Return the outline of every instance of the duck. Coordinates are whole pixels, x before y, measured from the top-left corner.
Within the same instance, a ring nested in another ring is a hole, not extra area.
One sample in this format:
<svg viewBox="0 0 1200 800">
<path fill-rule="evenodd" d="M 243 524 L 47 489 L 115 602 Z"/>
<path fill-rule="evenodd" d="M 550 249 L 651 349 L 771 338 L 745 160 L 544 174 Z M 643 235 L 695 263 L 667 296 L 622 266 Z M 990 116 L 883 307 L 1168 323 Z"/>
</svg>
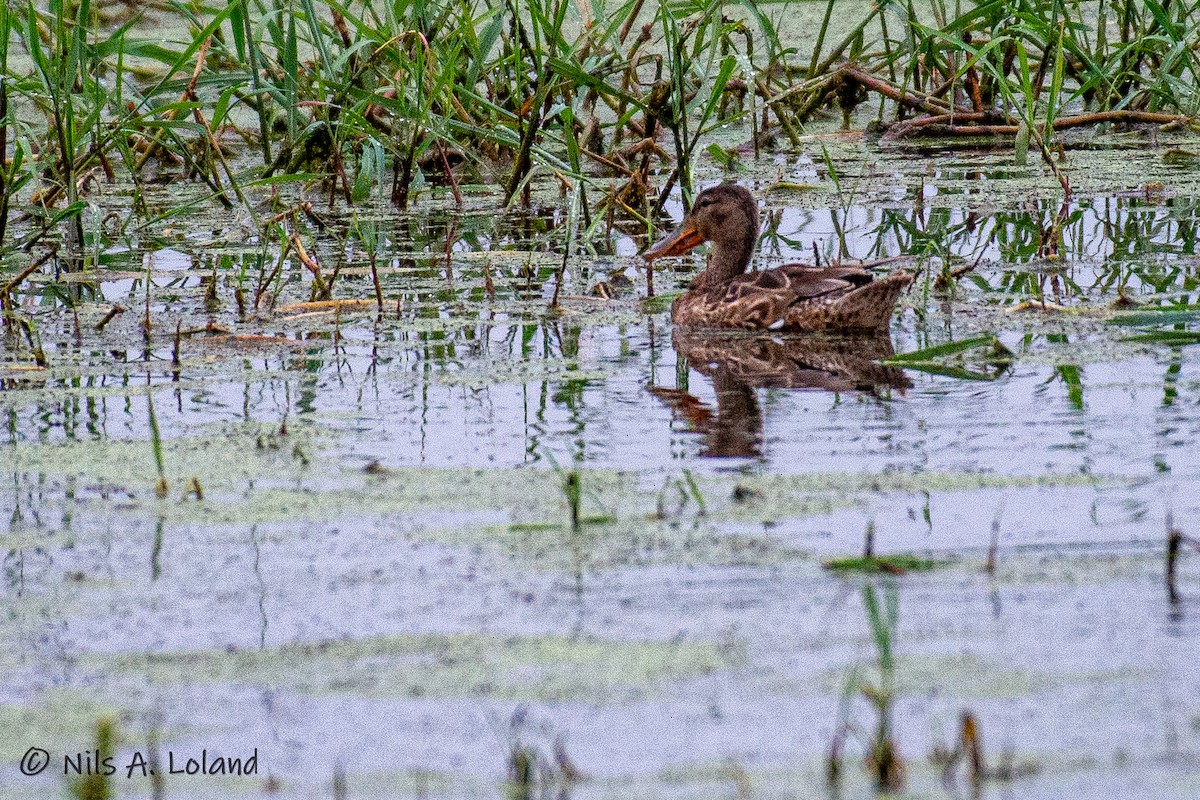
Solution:
<svg viewBox="0 0 1200 800">
<path fill-rule="evenodd" d="M 878 333 L 888 331 L 897 301 L 904 290 L 913 282 L 914 276 L 900 269 L 878 279 L 860 265 L 817 267 L 801 264 L 793 264 L 747 273 L 758 241 L 759 221 L 757 201 L 745 187 L 732 183 L 716 185 L 700 193 L 679 227 L 641 255 L 646 261 L 683 254 L 705 242 L 712 243 L 708 265 L 672 303 L 672 323 L 685 328 L 743 329 L 789 333 L 831 332 L 848 333 Z"/>
</svg>

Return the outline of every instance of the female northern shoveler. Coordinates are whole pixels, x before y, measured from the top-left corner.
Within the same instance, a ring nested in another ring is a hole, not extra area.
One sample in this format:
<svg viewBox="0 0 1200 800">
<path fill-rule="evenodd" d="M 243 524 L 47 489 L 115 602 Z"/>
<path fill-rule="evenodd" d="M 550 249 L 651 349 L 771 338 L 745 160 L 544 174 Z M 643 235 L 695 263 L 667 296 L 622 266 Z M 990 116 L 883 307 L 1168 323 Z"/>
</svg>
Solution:
<svg viewBox="0 0 1200 800">
<path fill-rule="evenodd" d="M 822 331 L 871 332 L 887 331 L 899 295 L 913 280 L 913 276 L 899 269 L 878 281 L 863 268 L 851 266 L 812 267 L 794 264 L 746 274 L 756 245 L 759 227 L 757 204 L 750 192 L 739 185 L 727 184 L 710 188 L 698 195 L 690 213 L 670 236 L 643 254 L 647 260 L 684 253 L 707 240 L 713 244 L 708 266 L 672 304 L 672 319 L 679 326 L 702 328 L 736 328 L 798 332 Z"/>
</svg>

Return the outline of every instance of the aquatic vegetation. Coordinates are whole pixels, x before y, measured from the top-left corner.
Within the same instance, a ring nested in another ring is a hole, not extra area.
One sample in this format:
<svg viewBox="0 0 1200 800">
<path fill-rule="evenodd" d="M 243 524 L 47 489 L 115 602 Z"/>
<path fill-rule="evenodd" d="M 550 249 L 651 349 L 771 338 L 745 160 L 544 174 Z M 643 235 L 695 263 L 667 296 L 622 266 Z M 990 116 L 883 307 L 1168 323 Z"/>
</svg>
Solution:
<svg viewBox="0 0 1200 800">
<path fill-rule="evenodd" d="M 910 554 L 889 554 L 831 559 L 822 563 L 826 569 L 836 572 L 850 572 L 900 574 L 931 570 L 948 563 Z"/>
<path fill-rule="evenodd" d="M 1168 518 L 1167 524 L 1168 530 L 1165 566 L 1165 581 L 1169 599 L 1172 604 L 1180 603 L 1181 596 L 1177 588 L 1176 574 L 1181 552 L 1185 545 L 1193 551 L 1200 552 L 1200 540 L 1185 534 L 1175 527 L 1172 519 Z"/>
<path fill-rule="evenodd" d="M 475 696 L 561 702 L 584 699 L 594 702 L 627 702 L 652 696 L 673 681 L 712 674 L 738 663 L 741 655 L 710 642 L 607 641 L 563 636 L 520 636 L 467 633 L 363 637 L 350 641 L 308 642 L 261 648 L 158 652 L 91 656 L 94 665 L 163 685 L 238 682 L 267 687 L 284 683 L 314 695 L 343 694 L 381 698 L 457 698 Z"/>
<path fill-rule="evenodd" d="M 936 746 L 929 759 L 936 765 L 942 768 L 942 782 L 949 789 L 954 789 L 959 763 L 965 764 L 969 782 L 974 791 L 978 792 L 983 783 L 990 781 L 997 782 L 1008 782 L 1036 773 L 1039 765 L 1032 763 L 1016 763 L 1011 752 L 1004 752 L 995 765 L 989 768 L 984 751 L 980 731 L 980 724 L 975 715 L 969 711 L 963 711 L 960 717 L 959 735 L 951 748 Z"/>
<path fill-rule="evenodd" d="M 994 335 L 984 335 L 925 348 L 921 350 L 892 355 L 881 362 L 885 364 L 968 380 L 995 380 L 1011 365 L 1013 355 Z M 991 368 L 991 373 L 982 370 L 969 368 L 965 363 L 966 353 L 980 350 L 985 369 Z M 957 365 L 951 357 L 961 360 Z"/>
<path fill-rule="evenodd" d="M 522 706 L 512 713 L 508 727 L 508 746 L 507 795 L 514 800 L 528 800 L 569 794 L 571 787 L 583 777 L 568 753 L 562 734 L 553 734 L 553 724 L 533 719 L 528 708 Z M 546 741 L 552 737 L 553 743 Z"/>
<path fill-rule="evenodd" d="M 824 561 L 822 565 L 825 569 L 840 573 L 849 573 L 853 572 L 871 574 L 882 573 L 899 575 L 911 572 L 922 572 L 932 570 L 949 563 L 905 553 L 882 555 L 877 555 L 874 550 L 875 525 L 873 521 L 868 524 L 865 532 L 863 554 L 858 557 L 837 558 Z"/>
<path fill-rule="evenodd" d="M 845 685 L 839 714 L 840 718 L 827 761 L 826 778 L 832 789 L 840 784 L 844 741 L 848 735 L 857 733 L 865 749 L 864 766 L 869 771 L 878 790 L 888 792 L 900 791 L 905 786 L 907 769 L 894 737 L 892 717 L 895 695 L 895 655 L 894 648 L 898 619 L 898 597 L 894 585 L 885 586 L 882 607 L 875 586 L 867 585 L 862 588 L 862 598 L 877 656 L 875 681 L 866 680 L 857 670 L 852 672 Z M 853 722 L 852 705 L 856 694 L 866 699 L 875 712 L 875 723 L 870 734 L 860 732 Z"/>
<path fill-rule="evenodd" d="M 867 12 L 847 66 L 825 73 L 847 45 L 835 49 L 822 65 L 815 58 L 809 72 L 811 96 L 835 96 L 843 106 L 862 103 L 870 91 L 894 102 L 899 124 L 887 133 L 894 139 L 914 135 L 1022 137 L 1045 151 L 1053 132 L 1083 125 L 1122 121 L 1184 124 L 1200 107 L 1193 83 L 1198 63 L 1183 43 L 1198 11 L 1183 4 L 1168 11 L 1132 2 L 1101 3 L 1098 8 L 1083 4 L 994 2 L 951 9 L 943 0 L 931 0 L 927 9 L 916 3 L 889 3 Z M 872 50 L 861 33 L 877 16 L 879 31 Z M 888 29 L 888 15 L 898 18 L 901 28 L 892 35 Z M 925 114 L 905 122 L 907 112 Z M 822 36 L 818 37 L 816 51 L 822 50 Z"/>
<path fill-rule="evenodd" d="M 76 756 L 74 760 L 67 759 L 68 763 L 64 765 L 64 774 L 70 775 L 74 772 L 74 777 L 68 777 L 70 794 L 78 800 L 109 800 L 115 796 L 113 775 L 117 772 L 113 760 L 117 752 L 118 740 L 116 721 L 107 717 L 96 721 L 93 745 L 92 750 Z"/>
<path fill-rule="evenodd" d="M 36 227 L 23 226 L 15 243 L 28 247 L 62 225 L 68 269 L 83 267 L 86 208 L 96 201 L 96 184 L 124 180 L 134 185 L 133 216 L 118 222 L 121 231 L 184 212 L 188 203 L 155 215 L 144 200 L 153 181 L 197 180 L 214 200 L 259 218 L 254 193 L 289 183 L 319 181 L 329 199 L 355 205 L 382 196 L 402 208 L 431 187 L 443 187 L 461 204 L 464 185 L 482 182 L 501 186 L 504 202 L 530 203 L 535 180 L 554 177 L 572 206 L 573 230 L 586 241 L 616 213 L 647 229 L 677 182 L 690 204 L 696 160 L 719 127 L 737 119 L 748 124 L 755 154 L 780 130 L 787 146 L 797 146 L 804 120 L 828 104 L 848 114 L 873 92 L 882 99 L 876 116 L 895 142 L 914 136 L 1021 136 L 1037 145 L 1049 169 L 1066 185 L 1065 169 L 1051 155 L 1059 132 L 1078 126 L 1127 122 L 1185 126 L 1200 109 L 1194 52 L 1185 45 L 1197 11 L 1182 4 L 1157 14 L 1136 2 L 1101 3 L 1098 15 L 1085 5 L 992 3 L 951 13 L 944 2 L 863 4 L 843 40 L 826 41 L 834 4 L 828 4 L 811 53 L 784 44 L 782 12 L 748 3 L 684 2 L 658 5 L 648 14 L 639 0 L 578 4 L 569 0 L 436 2 L 383 7 L 360 0 L 239 0 L 217 10 L 179 5 L 114 8 L 88 0 L 8 5 L 0 16 L 0 70 L 7 76 L 0 102 L 0 139 L 14 154 L 0 178 L 0 203 L 32 213 Z M 670 136 L 669 148 L 655 143 L 660 131 Z"/>
<path fill-rule="evenodd" d="M 0 137 L 17 153 L 0 184 L 3 203 L 41 208 L 42 232 L 23 233 L 25 246 L 55 225 L 68 222 L 76 249 L 84 243 L 82 213 L 96 181 L 113 182 L 120 170 L 135 187 L 135 210 L 147 181 L 193 179 L 202 182 L 215 200 L 258 216 L 247 192 L 287 182 L 321 180 L 332 200 L 359 203 L 380 192 L 402 209 L 430 185 L 446 186 L 461 203 L 461 184 L 491 172 L 503 186 L 504 199 L 529 203 L 534 175 L 559 176 L 581 202 L 585 227 L 593 225 L 582 191 L 598 181 L 592 165 L 623 175 L 630 185 L 644 185 L 656 147 L 626 147 L 622 141 L 651 142 L 663 126 L 672 132 L 682 183 L 691 188 L 691 156 L 714 120 L 730 118 L 724 89 L 735 80 L 742 96 L 760 79 L 768 81 L 783 52 L 769 19 L 747 4 L 756 33 L 742 21 L 722 18 L 719 4 L 698 2 L 658 6 L 653 24 L 630 36 L 643 4 L 632 0 L 595 5 L 549 0 L 520 5 L 492 0 L 406 4 L 381 8 L 370 2 L 240 0 L 217 9 L 170 5 L 116 11 L 90 0 L 55 0 L 43 7 L 31 2 L 7 7 L 0 17 L 0 68 L 7 74 Z M 619 205 L 647 219 L 648 207 L 627 194 Z M 246 165 L 238 146 L 259 154 L 261 164 Z M 9 41 L 21 47 L 29 62 L 9 58 Z M 32 199 L 17 194 L 29 184 L 36 188 Z M 115 12 L 120 24 L 106 27 Z"/>
</svg>

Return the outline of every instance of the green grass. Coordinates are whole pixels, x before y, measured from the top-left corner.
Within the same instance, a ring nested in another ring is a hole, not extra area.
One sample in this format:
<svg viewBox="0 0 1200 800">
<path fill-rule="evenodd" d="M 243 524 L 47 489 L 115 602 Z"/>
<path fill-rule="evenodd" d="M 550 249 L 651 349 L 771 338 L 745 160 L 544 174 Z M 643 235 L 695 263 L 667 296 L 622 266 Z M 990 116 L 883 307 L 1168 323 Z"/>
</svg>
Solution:
<svg viewBox="0 0 1200 800">
<path fill-rule="evenodd" d="M 241 0 L 208 6 L 175 2 L 133 8 L 84 0 L 24 1 L 0 9 L 0 150 L 0 253 L 16 264 L 14 292 L 30 277 L 23 263 L 43 258 L 33 272 L 88 271 L 116 247 L 134 248 L 148 230 L 185 220 L 215 203 L 258 230 L 256 263 L 228 261 L 238 274 L 237 303 L 241 317 L 270 310 L 289 279 L 289 265 L 298 260 L 311 278 L 311 300 L 333 299 L 350 250 L 360 249 L 370 261 L 378 315 L 398 306 L 380 287 L 378 259 L 389 236 L 363 213 L 380 207 L 459 206 L 482 194 L 507 206 L 536 206 L 535 193 L 565 209 L 562 220 L 529 231 L 553 251 L 556 290 L 574 255 L 613 253 L 615 233 L 650 234 L 676 187 L 687 206 L 702 161 L 738 176 L 750 150 L 797 150 L 807 120 L 834 110 L 850 125 L 875 120 L 896 143 L 933 132 L 972 145 L 975 130 L 993 130 L 1036 152 L 1069 197 L 1072 166 L 1058 155 L 1070 126 L 1133 122 L 1186 127 L 1200 110 L 1198 55 L 1189 38 L 1200 22 L 1198 4 L 1019 2 L 947 3 L 942 0 L 849 4 L 807 4 L 690 0 L 650 4 L 637 0 L 431 0 L 380 4 L 363 0 Z M 925 261 L 942 259 L 937 281 L 926 271 L 924 304 L 969 271 L 950 257 L 963 241 L 985 239 L 943 207 L 914 214 L 886 208 L 875 234 Z M 1055 260 L 1069 247 L 1079 208 L 1049 204 L 1035 213 L 998 214 L 990 237 L 1008 261 Z M 1116 261 L 1132 259 L 1168 220 L 1145 217 L 1109 231 Z M 844 220 L 858 187 L 845 179 L 846 161 L 827 152 L 824 162 L 840 207 L 834 221 L 844 251 Z M 1041 278 L 1013 271 L 983 290 L 1042 298 Z M 996 370 L 946 366 L 940 358 L 904 366 L 972 378 L 994 377 Z M 34 331 L 30 317 L 3 296 L 7 331 Z M 74 305 L 92 290 L 51 287 L 52 299 Z M 148 202 L 162 184 L 172 189 L 169 204 Z M 665 310 L 671 297 L 649 301 L 646 313 Z M 129 194 L 114 205 L 108 184 Z M 776 188 L 809 189 L 781 179 Z M 749 142 L 734 149 L 730 131 Z"/>
<path fill-rule="evenodd" d="M 0 68 L 6 76 L 0 137 L 13 156 L 0 178 L 0 201 L 38 207 L 78 235 L 84 175 L 141 183 L 166 171 L 199 180 L 222 202 L 247 205 L 244 191 L 265 181 L 322 181 L 330 198 L 357 205 L 378 193 L 402 208 L 431 187 L 490 173 L 508 202 L 528 202 L 531 180 L 552 177 L 580 190 L 638 177 L 660 195 L 678 182 L 690 199 L 694 163 L 717 127 L 738 119 L 751 127 L 756 153 L 764 130 L 776 127 L 792 143 L 805 118 L 829 105 L 848 111 L 890 87 L 910 100 L 880 102 L 878 116 L 885 123 L 911 120 L 913 96 L 930 109 L 959 113 L 965 121 L 1021 125 L 1047 158 L 1061 121 L 1085 113 L 1190 115 L 1200 112 L 1198 57 L 1188 37 L 1200 22 L 1196 4 L 1099 3 L 1025 2 L 957 3 L 953 14 L 943 1 L 886 3 L 886 14 L 864 3 L 849 35 L 837 41 L 826 35 L 834 3 L 829 3 L 811 49 L 784 46 L 777 24 L 792 6 L 693 0 L 647 6 L 638 0 L 530 0 L 435 0 L 381 5 L 363 0 L 242 0 L 212 7 L 172 3 L 111 20 L 88 0 L 7 5 L 0 15 Z M 610 178 L 614 152 L 662 131 L 670 142 L 659 155 L 637 154 Z M 258 165 L 230 157 L 233 142 L 260 156 Z"/>
<path fill-rule="evenodd" d="M 832 559 L 823 562 L 823 568 L 836 572 L 855 572 L 871 574 L 898 574 L 929 571 L 946 565 L 950 562 L 931 559 L 909 554 L 897 554 L 881 556 L 863 556 Z"/>
</svg>

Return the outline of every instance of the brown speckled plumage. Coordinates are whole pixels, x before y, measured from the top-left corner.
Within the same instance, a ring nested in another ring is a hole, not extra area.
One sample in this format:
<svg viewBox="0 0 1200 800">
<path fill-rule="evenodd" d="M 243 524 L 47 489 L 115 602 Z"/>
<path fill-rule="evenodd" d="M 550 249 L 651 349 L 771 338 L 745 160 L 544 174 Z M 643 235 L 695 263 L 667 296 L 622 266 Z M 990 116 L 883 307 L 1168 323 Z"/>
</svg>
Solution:
<svg viewBox="0 0 1200 800">
<path fill-rule="evenodd" d="M 865 270 L 854 266 L 815 267 L 791 265 L 746 274 L 756 245 L 759 226 L 757 204 L 745 188 L 727 183 L 702 192 L 678 230 L 643 255 L 647 259 L 680 254 L 707 240 L 713 244 L 708 266 L 672 305 L 672 319 L 679 326 L 699 328 L 735 328 L 797 332 L 829 331 L 874 332 L 887 331 L 898 297 L 914 278 L 900 269 L 878 280 Z"/>
</svg>

